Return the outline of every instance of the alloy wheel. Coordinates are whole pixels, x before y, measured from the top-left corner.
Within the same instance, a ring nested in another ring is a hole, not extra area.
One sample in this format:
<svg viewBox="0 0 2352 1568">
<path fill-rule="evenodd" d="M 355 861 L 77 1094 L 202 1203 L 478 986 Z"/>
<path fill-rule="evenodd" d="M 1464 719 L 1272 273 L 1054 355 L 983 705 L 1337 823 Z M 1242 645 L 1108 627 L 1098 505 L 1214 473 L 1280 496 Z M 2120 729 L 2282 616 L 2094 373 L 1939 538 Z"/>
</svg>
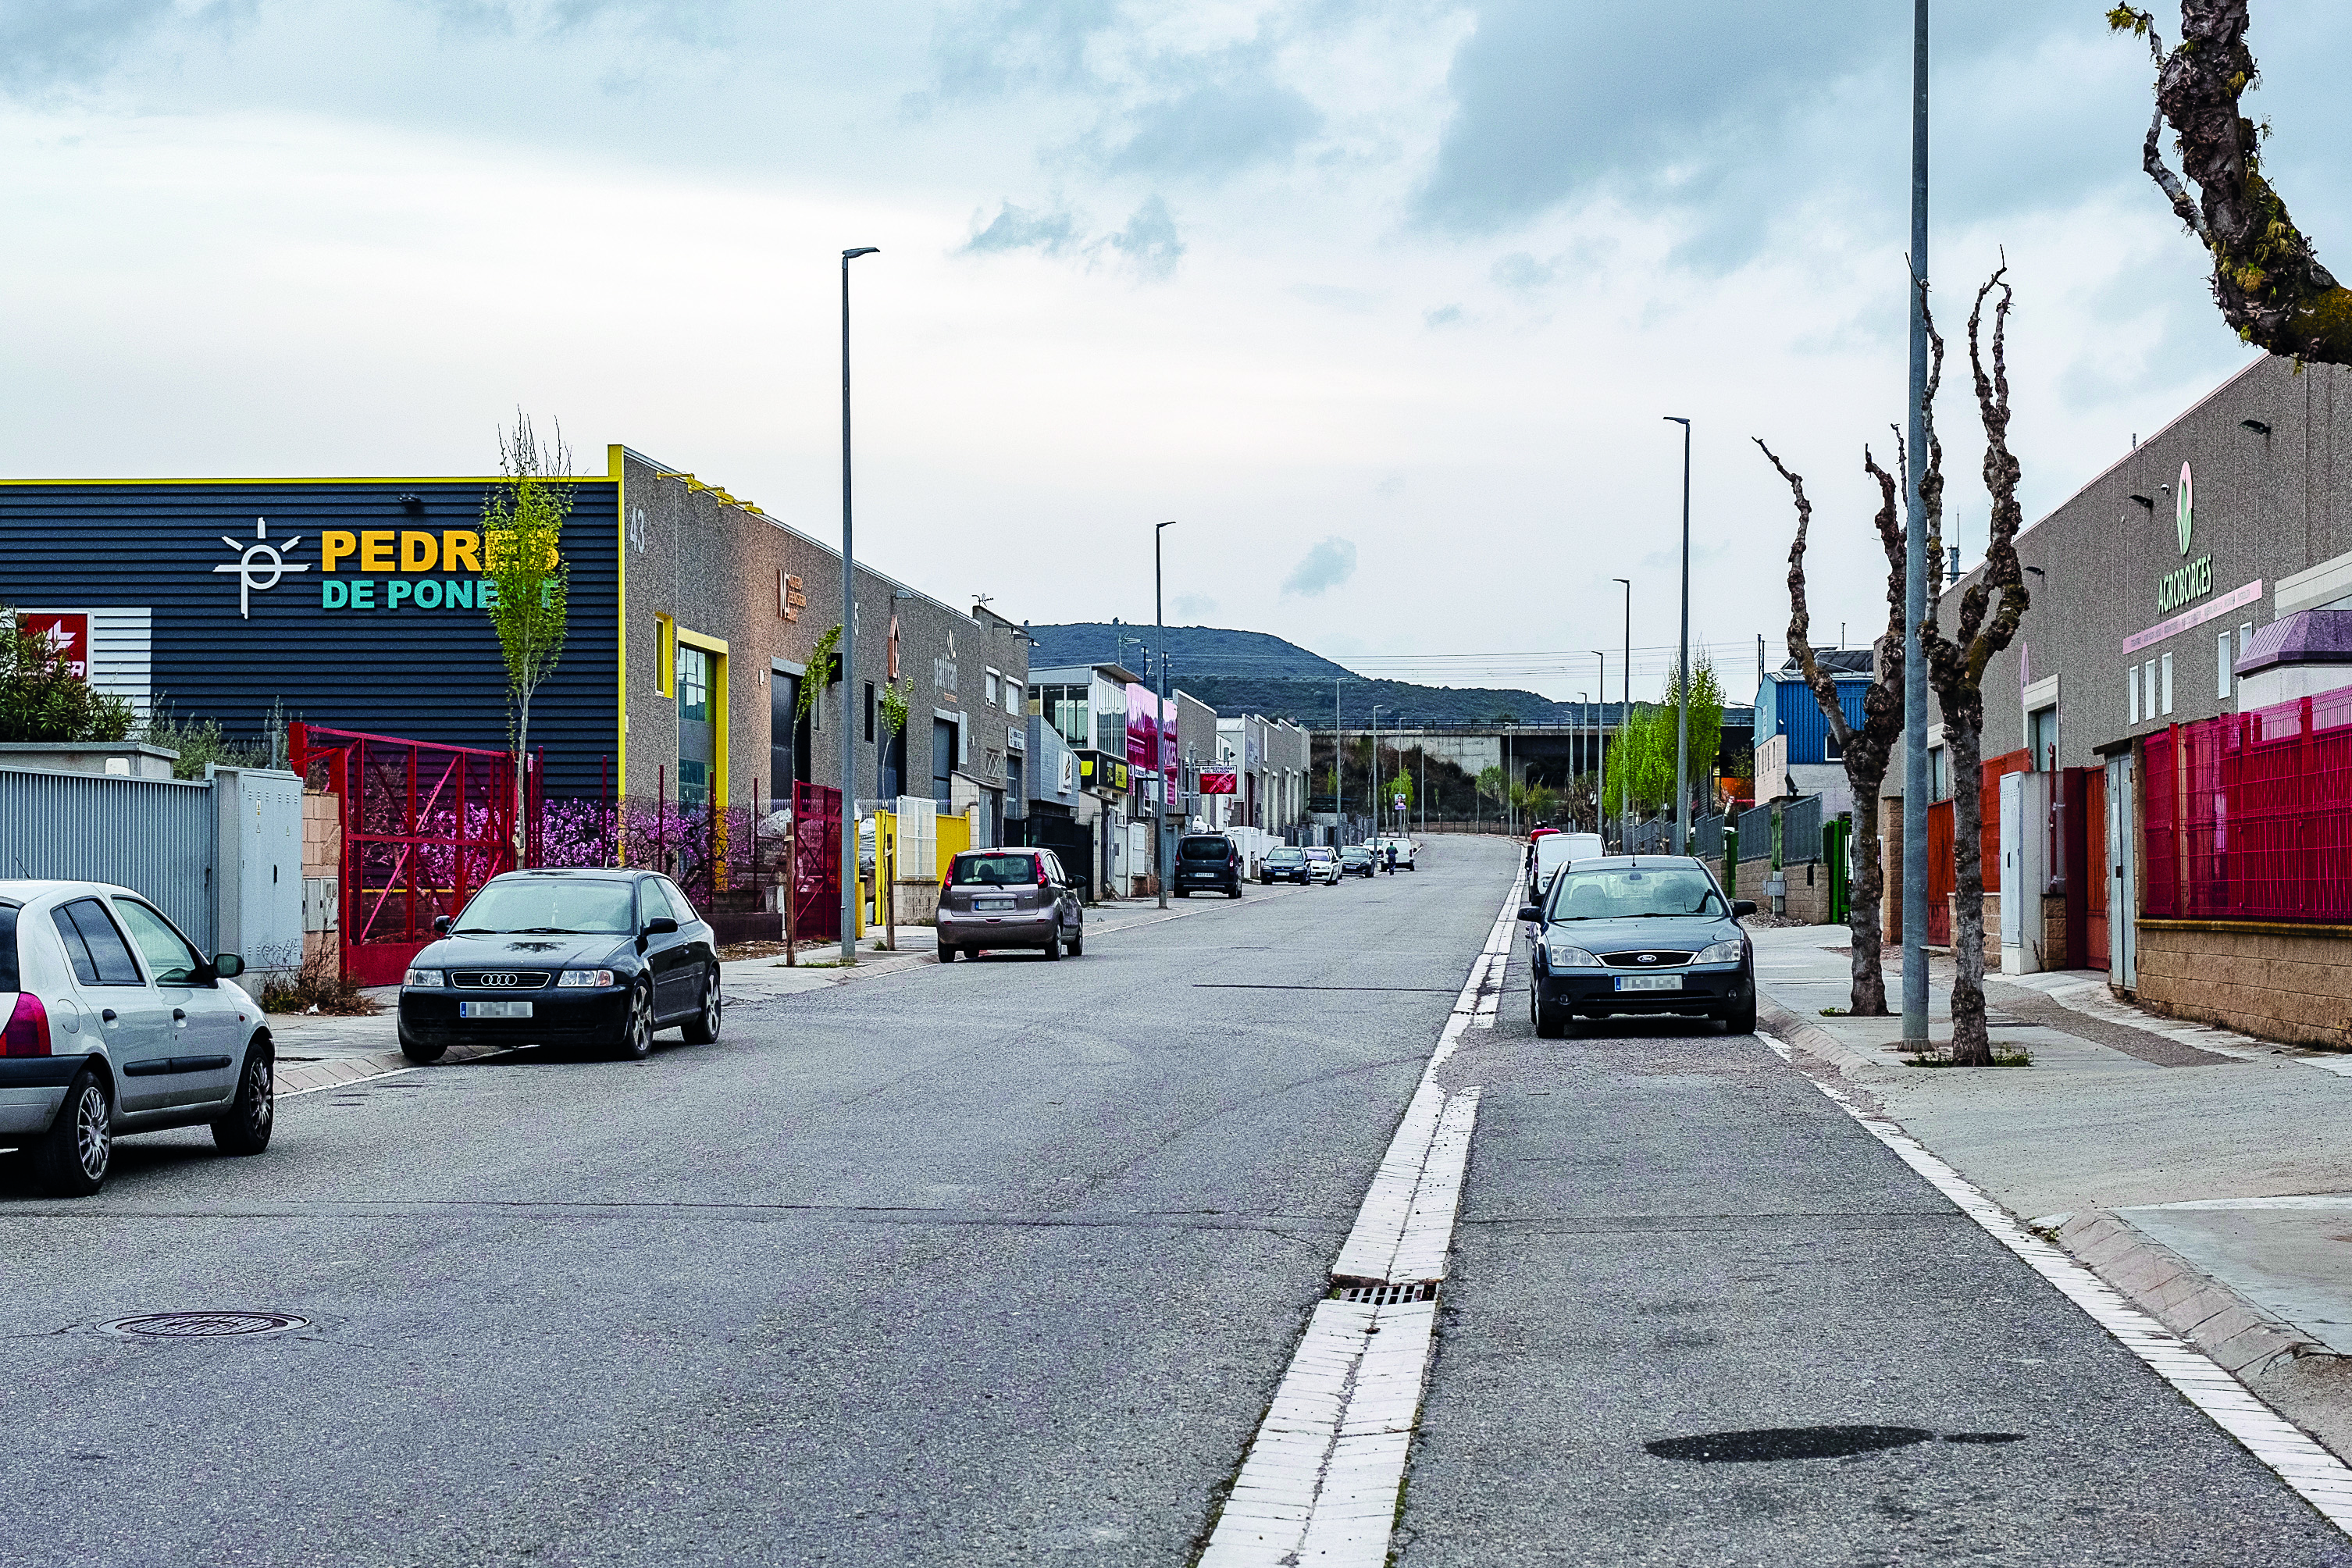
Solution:
<svg viewBox="0 0 2352 1568">
<path fill-rule="evenodd" d="M 75 1107 L 76 1155 L 84 1176 L 94 1183 L 103 1178 L 110 1160 L 110 1121 L 103 1089 L 95 1083 L 87 1084 Z"/>
<path fill-rule="evenodd" d="M 632 994 L 624 1046 L 629 1056 L 640 1058 L 649 1055 L 651 1047 L 652 1016 L 650 988 L 641 984 Z"/>
<path fill-rule="evenodd" d="M 706 987 L 702 1011 L 703 1024 L 707 1032 L 715 1037 L 721 1026 L 721 993 L 718 971 L 714 968 L 709 977 Z"/>
<path fill-rule="evenodd" d="M 248 1048 L 248 1058 L 246 1072 L 246 1089 L 250 1106 L 247 1118 L 250 1131 L 257 1136 L 270 1128 L 274 1117 L 273 1079 L 273 1063 L 269 1053 Z"/>
</svg>

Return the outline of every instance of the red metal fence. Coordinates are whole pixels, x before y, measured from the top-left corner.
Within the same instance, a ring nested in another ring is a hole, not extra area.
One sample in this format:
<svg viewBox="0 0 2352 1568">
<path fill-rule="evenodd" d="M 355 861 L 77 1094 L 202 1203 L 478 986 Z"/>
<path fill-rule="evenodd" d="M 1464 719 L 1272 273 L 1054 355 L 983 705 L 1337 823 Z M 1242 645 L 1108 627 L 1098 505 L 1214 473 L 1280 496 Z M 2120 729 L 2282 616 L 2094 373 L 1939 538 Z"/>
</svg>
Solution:
<svg viewBox="0 0 2352 1568">
<path fill-rule="evenodd" d="M 799 782 L 793 785 L 792 826 L 792 931 L 799 941 L 839 940 L 841 910 L 840 855 L 841 840 L 841 791 Z"/>
<path fill-rule="evenodd" d="M 342 838 L 341 913 L 343 974 L 362 985 L 396 984 L 415 952 L 434 939 L 433 921 L 457 912 L 486 880 L 515 867 L 515 782 L 511 754 L 295 724 L 289 727 L 291 769 L 338 797 Z M 537 819 L 536 787 L 524 804 L 527 820 Z"/>
<path fill-rule="evenodd" d="M 2143 805 L 2146 912 L 2153 917 L 2352 922 L 2352 688 L 2235 714 L 2174 727 L 2145 742 Z"/>
</svg>

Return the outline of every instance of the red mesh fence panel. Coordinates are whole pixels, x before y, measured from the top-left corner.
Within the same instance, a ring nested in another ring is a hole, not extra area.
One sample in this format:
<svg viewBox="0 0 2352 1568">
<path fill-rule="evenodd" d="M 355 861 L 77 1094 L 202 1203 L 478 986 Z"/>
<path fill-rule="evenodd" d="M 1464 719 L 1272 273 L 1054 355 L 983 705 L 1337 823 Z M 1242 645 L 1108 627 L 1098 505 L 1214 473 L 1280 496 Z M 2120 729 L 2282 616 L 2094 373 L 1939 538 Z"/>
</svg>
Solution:
<svg viewBox="0 0 2352 1568">
<path fill-rule="evenodd" d="M 841 933 L 840 853 L 842 825 L 839 790 L 800 782 L 793 786 L 793 929 L 798 941 L 837 940 Z"/>
<path fill-rule="evenodd" d="M 2146 742 L 2144 858 L 2147 869 L 2146 912 L 2158 917 L 2328 922 L 2352 922 L 2352 688 L 2175 728 Z"/>
</svg>

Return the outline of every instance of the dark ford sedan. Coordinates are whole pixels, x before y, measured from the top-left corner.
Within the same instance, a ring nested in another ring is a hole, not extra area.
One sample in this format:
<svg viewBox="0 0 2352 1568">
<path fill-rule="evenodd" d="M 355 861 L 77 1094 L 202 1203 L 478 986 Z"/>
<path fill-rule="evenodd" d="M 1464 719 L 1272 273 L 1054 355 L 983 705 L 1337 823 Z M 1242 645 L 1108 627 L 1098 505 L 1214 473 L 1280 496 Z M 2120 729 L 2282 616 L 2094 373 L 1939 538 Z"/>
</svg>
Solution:
<svg viewBox="0 0 2352 1568">
<path fill-rule="evenodd" d="M 938 960 L 951 963 L 961 953 L 1032 947 L 1052 960 L 1083 953 L 1083 904 L 1054 850 L 1032 847 L 967 851 L 955 856 L 941 892 L 937 919 Z"/>
<path fill-rule="evenodd" d="M 688 1044 L 717 1040 L 721 1020 L 719 970 L 712 932 L 668 878 L 623 869 L 543 869 L 506 873 L 487 883 L 454 919 L 436 921 L 442 936 L 413 958 L 400 994 L 398 1029 L 403 1053 L 420 1063 L 439 1059 L 452 1045 L 557 1045 L 606 1047 L 631 1058 L 648 1055 L 656 1030 L 679 1025 Z"/>
<path fill-rule="evenodd" d="M 1529 1017 L 1538 1036 L 1558 1038 L 1580 1016 L 1677 1014 L 1721 1019 L 1731 1033 L 1753 1031 L 1757 1008 L 1751 945 L 1734 917 L 1755 912 L 1752 901 L 1728 901 L 1704 863 L 1690 858 L 1642 856 L 1579 860 L 1554 874 L 1542 904 L 1523 906 L 1519 917 L 1534 923 Z"/>
</svg>

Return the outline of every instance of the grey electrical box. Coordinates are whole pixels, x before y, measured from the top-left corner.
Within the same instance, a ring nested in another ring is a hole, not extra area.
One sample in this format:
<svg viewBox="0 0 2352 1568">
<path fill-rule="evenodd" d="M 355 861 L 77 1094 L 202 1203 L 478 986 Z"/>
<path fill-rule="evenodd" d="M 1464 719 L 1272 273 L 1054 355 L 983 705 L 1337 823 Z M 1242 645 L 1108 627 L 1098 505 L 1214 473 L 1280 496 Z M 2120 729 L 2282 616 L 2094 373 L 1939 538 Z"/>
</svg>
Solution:
<svg viewBox="0 0 2352 1568">
<path fill-rule="evenodd" d="M 257 991 L 268 973 L 291 973 L 302 963 L 304 922 L 302 862 L 301 780 L 292 773 L 265 769 L 214 768 L 210 770 L 217 819 L 215 939 L 216 951 L 240 953 L 253 979 L 248 988 Z"/>
<path fill-rule="evenodd" d="M 305 878 L 302 886 L 302 928 L 305 932 L 334 932 L 340 930 L 340 882 L 336 878 Z"/>
</svg>

